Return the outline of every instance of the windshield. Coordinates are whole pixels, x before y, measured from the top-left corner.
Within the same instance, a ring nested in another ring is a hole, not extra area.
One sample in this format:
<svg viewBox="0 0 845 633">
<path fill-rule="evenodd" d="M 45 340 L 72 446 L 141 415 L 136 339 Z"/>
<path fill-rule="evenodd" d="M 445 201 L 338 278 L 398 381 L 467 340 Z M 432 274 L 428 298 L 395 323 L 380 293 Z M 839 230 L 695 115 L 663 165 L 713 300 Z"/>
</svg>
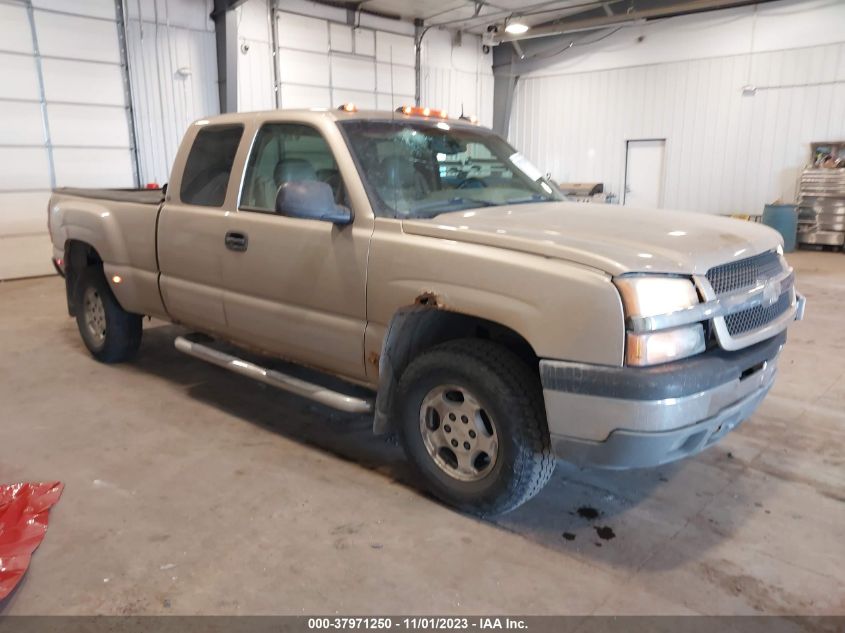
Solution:
<svg viewBox="0 0 845 633">
<path fill-rule="evenodd" d="M 443 213 L 481 207 L 559 200 L 564 199 L 555 186 L 542 173 L 498 136 L 482 128 L 454 127 L 445 122 L 413 121 L 377 121 L 355 120 L 340 123 L 355 158 L 377 216 L 401 218 L 431 218 Z"/>
</svg>

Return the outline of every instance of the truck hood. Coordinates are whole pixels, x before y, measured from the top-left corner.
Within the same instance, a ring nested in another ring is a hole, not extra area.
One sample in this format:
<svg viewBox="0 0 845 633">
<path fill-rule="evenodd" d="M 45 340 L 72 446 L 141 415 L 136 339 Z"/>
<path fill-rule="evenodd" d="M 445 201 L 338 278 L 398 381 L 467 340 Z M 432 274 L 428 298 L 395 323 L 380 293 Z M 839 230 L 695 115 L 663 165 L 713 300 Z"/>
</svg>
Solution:
<svg viewBox="0 0 845 633">
<path fill-rule="evenodd" d="M 490 246 L 576 262 L 615 275 L 631 272 L 671 273 L 688 275 L 703 274 L 712 267 L 774 249 L 783 242 L 778 232 L 758 224 L 713 215 L 679 211 L 635 209 L 612 205 L 560 202 L 482 208 L 445 214 L 426 220 L 404 220 L 402 224 L 406 233 Z"/>
</svg>

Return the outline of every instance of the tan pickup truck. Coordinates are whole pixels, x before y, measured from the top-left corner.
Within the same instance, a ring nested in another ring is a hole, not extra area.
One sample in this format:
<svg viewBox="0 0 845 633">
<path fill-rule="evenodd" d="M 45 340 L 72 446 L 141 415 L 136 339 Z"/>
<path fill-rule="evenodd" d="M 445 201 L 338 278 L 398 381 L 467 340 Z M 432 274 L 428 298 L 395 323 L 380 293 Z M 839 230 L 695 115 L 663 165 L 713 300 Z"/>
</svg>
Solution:
<svg viewBox="0 0 845 633">
<path fill-rule="evenodd" d="M 484 516 L 511 510 L 536 494 L 550 478 L 556 456 L 586 466 L 629 468 L 661 464 L 698 452 L 718 440 L 750 415 L 772 386 L 787 327 L 804 312 L 777 233 L 759 225 L 706 215 L 567 202 L 543 173 L 489 129 L 433 111 L 405 107 L 396 112 L 359 112 L 348 106 L 337 111 L 307 110 L 225 115 L 192 123 L 178 153 L 168 187 L 150 191 L 59 189 L 49 203 L 49 222 L 56 266 L 66 279 L 68 307 L 90 352 L 101 362 L 128 360 L 140 348 L 143 314 L 178 323 L 195 332 L 175 339 L 178 350 L 342 410 L 373 415 L 375 433 L 396 432 L 420 480 L 440 499 Z M 327 380 L 307 380 L 267 366 L 275 358 L 318 370 Z"/>
</svg>

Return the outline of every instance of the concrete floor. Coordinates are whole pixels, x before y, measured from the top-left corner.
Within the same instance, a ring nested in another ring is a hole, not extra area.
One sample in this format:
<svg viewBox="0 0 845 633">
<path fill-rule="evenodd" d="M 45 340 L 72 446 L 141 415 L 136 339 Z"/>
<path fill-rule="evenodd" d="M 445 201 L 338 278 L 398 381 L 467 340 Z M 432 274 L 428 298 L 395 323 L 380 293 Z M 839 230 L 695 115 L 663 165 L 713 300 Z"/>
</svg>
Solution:
<svg viewBox="0 0 845 633">
<path fill-rule="evenodd" d="M 619 473 L 579 470 L 561 463 L 545 492 L 518 511 L 495 522 L 479 521 L 444 508 L 409 485 L 400 450 L 369 433 L 369 419 L 338 414 L 178 354 L 171 345 L 176 328 L 160 324 L 148 328 L 138 361 L 113 368 L 91 360 L 66 312 L 60 278 L 0 283 L 0 482 L 60 479 L 67 487 L 52 515 L 49 530 L 18 590 L 0 606 L 6 614 L 304 613 L 623 614 L 845 614 L 845 256 L 803 252 L 790 256 L 809 304 L 806 320 L 792 329 L 775 388 L 756 416 L 719 444 L 695 458 L 658 469 Z M 592 520 L 579 516 L 578 508 L 594 508 L 600 515 Z M 611 527 L 613 539 L 599 538 L 600 527 Z"/>
</svg>

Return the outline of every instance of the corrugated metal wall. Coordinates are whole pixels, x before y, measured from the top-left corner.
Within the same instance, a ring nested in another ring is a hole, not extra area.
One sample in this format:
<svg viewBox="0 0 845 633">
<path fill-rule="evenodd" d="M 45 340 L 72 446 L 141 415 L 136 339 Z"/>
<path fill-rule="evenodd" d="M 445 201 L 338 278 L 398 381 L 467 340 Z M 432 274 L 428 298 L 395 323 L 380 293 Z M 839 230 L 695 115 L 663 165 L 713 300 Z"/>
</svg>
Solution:
<svg viewBox="0 0 845 633">
<path fill-rule="evenodd" d="M 793 200 L 798 173 L 808 159 L 810 141 L 845 138 L 845 43 L 832 43 L 778 50 L 578 72 L 580 66 L 599 63 L 598 56 L 606 54 L 605 64 L 625 57 L 639 35 L 660 37 L 651 27 L 641 27 L 589 49 L 560 73 L 524 77 L 518 84 L 510 130 L 510 139 L 536 163 L 561 181 L 604 181 L 607 189 L 619 195 L 624 185 L 626 140 L 666 138 L 664 207 L 716 213 L 761 213 L 764 204 L 776 199 Z M 761 6 L 759 17 L 748 10 L 718 13 L 665 21 L 658 28 L 674 37 L 709 38 L 709 45 L 702 52 L 719 52 L 721 39 L 728 47 L 751 49 L 756 27 L 758 47 L 763 35 L 770 47 L 800 36 L 806 44 L 838 27 L 829 23 L 836 3 L 814 3 L 820 8 L 814 19 L 811 5 L 787 2 Z M 759 87 L 756 96 L 742 96 L 742 86 L 750 83 Z M 678 47 L 665 47 L 666 58 L 678 54 Z M 758 30 L 765 17 L 767 32 Z"/>
<path fill-rule="evenodd" d="M 445 109 L 451 116 L 458 116 L 462 111 L 467 115 L 475 115 L 483 125 L 491 126 L 493 117 L 493 89 L 492 54 L 483 54 L 480 37 L 463 33 L 459 44 L 453 43 L 453 33 L 443 30 L 431 30 L 423 38 L 421 69 L 421 103 L 432 107 Z"/>
<path fill-rule="evenodd" d="M 127 9 L 127 37 L 141 179 L 143 183 L 154 182 L 164 185 L 168 180 L 172 163 L 185 129 L 194 120 L 219 113 L 216 46 L 214 26 L 209 17 L 213 7 L 213 0 L 125 0 Z"/>
<path fill-rule="evenodd" d="M 255 111 L 276 109 L 276 100 L 273 78 L 274 72 L 272 42 L 272 29 L 269 6 L 273 0 L 249 0 L 236 10 L 238 14 L 238 38 L 240 49 L 238 56 L 238 112 Z"/>
</svg>

